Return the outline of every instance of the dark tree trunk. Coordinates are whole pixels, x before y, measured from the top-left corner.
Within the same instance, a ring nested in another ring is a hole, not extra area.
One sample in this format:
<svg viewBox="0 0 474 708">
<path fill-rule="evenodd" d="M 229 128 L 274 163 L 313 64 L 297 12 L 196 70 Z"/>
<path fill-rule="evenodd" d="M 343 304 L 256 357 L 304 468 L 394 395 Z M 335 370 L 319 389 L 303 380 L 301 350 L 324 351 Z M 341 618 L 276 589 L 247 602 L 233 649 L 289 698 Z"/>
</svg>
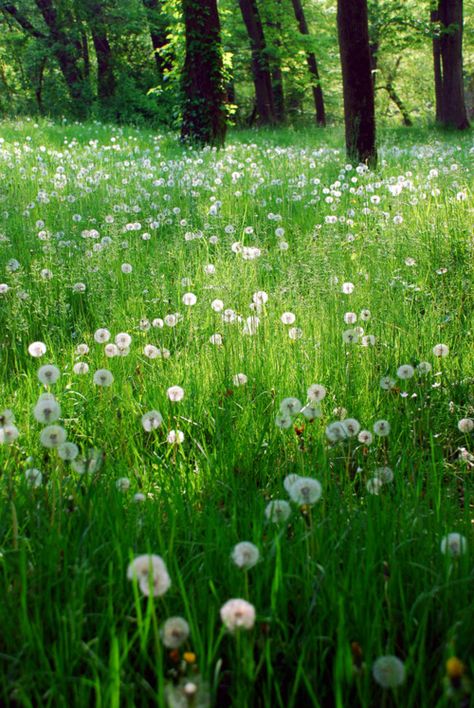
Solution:
<svg viewBox="0 0 474 708">
<path fill-rule="evenodd" d="M 319 72 L 316 57 L 313 52 L 308 52 L 306 56 L 308 69 L 311 75 L 313 81 L 312 86 L 313 98 L 315 107 L 316 121 L 318 125 L 325 126 L 326 122 L 324 99 L 320 81 Z M 305 16 L 303 7 L 300 0 L 292 0 L 293 7 L 296 19 L 298 23 L 300 33 L 303 35 L 309 35 L 309 31 Z"/>
<path fill-rule="evenodd" d="M 443 83 L 442 79 L 441 56 L 441 45 L 440 38 L 437 34 L 433 34 L 432 43 L 433 62 L 434 72 L 435 101 L 436 119 L 436 123 L 441 123 L 442 117 Z M 438 22 L 438 13 L 436 9 L 431 12 L 431 22 L 434 24 Z"/>
<path fill-rule="evenodd" d="M 158 74 L 162 77 L 166 71 L 172 70 L 172 62 L 170 56 L 164 56 L 161 51 L 168 43 L 167 32 L 168 34 L 168 19 L 163 11 L 161 0 L 142 0 L 146 10 L 151 40 L 153 48 Z"/>
<path fill-rule="evenodd" d="M 343 83 L 346 147 L 348 157 L 373 166 L 376 162 L 374 91 L 372 78 L 368 31 L 367 0 L 338 0 L 337 19 Z"/>
<path fill-rule="evenodd" d="M 182 0 L 186 39 L 186 52 L 182 78 L 184 98 L 181 133 L 182 139 L 189 139 L 200 144 L 222 145 L 225 139 L 226 129 L 226 111 L 225 107 L 226 93 L 223 72 L 223 64 L 219 17 L 217 7 L 217 0 Z"/>
<path fill-rule="evenodd" d="M 281 60 L 280 56 L 281 50 L 281 35 L 282 31 L 281 20 L 281 0 L 276 0 L 277 16 L 275 21 L 267 21 L 267 26 L 273 34 L 272 43 L 272 50 L 269 54 L 269 60 L 274 104 L 275 118 L 278 123 L 283 123 L 285 119 L 285 102 L 283 80 L 283 74 L 281 68 Z"/>
<path fill-rule="evenodd" d="M 52 47 L 67 85 L 69 93 L 74 103 L 75 109 L 78 115 L 83 116 L 87 114 L 89 99 L 86 82 L 80 67 L 80 60 L 82 49 L 80 42 L 69 35 L 73 24 L 72 17 L 70 23 L 60 22 L 52 0 L 35 0 L 49 31 Z"/>
<path fill-rule="evenodd" d="M 85 31 L 81 31 L 81 40 L 82 54 L 84 66 L 84 77 L 88 79 L 90 75 L 90 58 L 88 40 L 87 35 Z"/>
<path fill-rule="evenodd" d="M 261 124 L 274 124 L 276 120 L 273 90 L 266 44 L 256 0 L 239 0 L 241 12 L 249 37 L 252 55 L 252 72 L 255 89 L 256 105 L 256 110 Z"/>
<path fill-rule="evenodd" d="M 433 39 L 433 50 L 435 65 L 435 87 L 440 74 L 441 97 L 439 111 L 437 107 L 437 115 L 444 126 L 460 129 L 465 129 L 469 127 L 464 96 L 462 48 L 463 18 L 463 0 L 439 0 L 437 11 L 437 19 L 440 24 L 441 36 Z M 435 42 L 439 42 L 439 59 L 435 54 Z"/>
<path fill-rule="evenodd" d="M 115 95 L 116 83 L 113 68 L 113 57 L 111 49 L 104 26 L 97 26 L 91 30 L 94 47 L 97 59 L 97 92 L 99 100 L 102 104 L 108 104 L 111 98 Z"/>
</svg>

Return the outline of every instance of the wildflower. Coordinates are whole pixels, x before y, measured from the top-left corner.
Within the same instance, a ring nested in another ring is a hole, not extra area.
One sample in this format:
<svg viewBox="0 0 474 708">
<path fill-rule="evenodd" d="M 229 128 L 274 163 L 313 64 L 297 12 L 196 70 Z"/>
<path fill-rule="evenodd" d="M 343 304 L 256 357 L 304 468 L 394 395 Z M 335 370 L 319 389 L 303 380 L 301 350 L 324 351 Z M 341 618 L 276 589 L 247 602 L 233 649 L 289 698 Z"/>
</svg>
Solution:
<svg viewBox="0 0 474 708">
<path fill-rule="evenodd" d="M 394 474 L 391 468 L 387 466 L 379 468 L 375 470 L 376 475 L 384 484 L 392 482 L 394 478 Z"/>
<path fill-rule="evenodd" d="M 37 341 L 29 345 L 28 351 L 31 356 L 35 358 L 39 358 L 45 354 L 47 350 L 46 346 L 43 342 Z"/>
<path fill-rule="evenodd" d="M 366 335 L 362 337 L 361 342 L 361 343 L 363 347 L 374 346 L 376 342 L 376 339 L 374 335 Z"/>
<path fill-rule="evenodd" d="M 360 319 L 363 321 L 368 321 L 371 317 L 371 313 L 369 309 L 363 309 L 360 314 Z"/>
<path fill-rule="evenodd" d="M 406 674 L 405 668 L 403 663 L 398 657 L 391 655 L 379 657 L 374 663 L 372 669 L 372 673 L 375 681 L 384 688 L 394 688 L 404 683 Z"/>
<path fill-rule="evenodd" d="M 381 437 L 388 436 L 390 432 L 390 425 L 388 421 L 382 419 L 375 422 L 373 428 L 375 434 Z"/>
<path fill-rule="evenodd" d="M 373 495 L 378 495 L 383 485 L 383 484 L 382 480 L 377 477 L 373 477 L 373 478 L 368 480 L 366 486 L 368 492 Z"/>
<path fill-rule="evenodd" d="M 284 415 L 297 415 L 301 411 L 302 405 L 299 399 L 292 397 L 287 398 L 283 399 L 280 405 L 280 412 Z"/>
<path fill-rule="evenodd" d="M 120 333 L 116 335 L 115 339 L 115 343 L 120 350 L 123 350 L 128 348 L 131 344 L 132 340 L 131 336 L 127 333 Z"/>
<path fill-rule="evenodd" d="M 33 415 L 37 421 L 43 424 L 48 424 L 54 422 L 60 417 L 61 411 L 59 403 L 56 400 L 53 395 L 49 394 L 41 396 L 33 410 Z"/>
<path fill-rule="evenodd" d="M 372 433 L 371 432 L 366 430 L 362 430 L 358 435 L 358 441 L 363 444 L 368 446 L 372 443 L 373 439 Z"/>
<path fill-rule="evenodd" d="M 349 282 L 344 282 L 342 285 L 341 289 L 342 293 L 346 294 L 350 294 L 353 292 L 355 287 L 353 283 Z"/>
<path fill-rule="evenodd" d="M 146 596 L 152 595 L 159 596 L 165 594 L 172 584 L 165 564 L 163 560 L 160 556 L 152 554 L 145 554 L 136 557 L 129 565 L 127 571 L 127 578 L 130 580 L 137 579 L 141 592 Z"/>
<path fill-rule="evenodd" d="M 219 299 L 214 299 L 211 304 L 211 308 L 216 312 L 221 312 L 224 308 L 224 303 L 223 301 Z"/>
<path fill-rule="evenodd" d="M 413 366 L 407 364 L 400 366 L 397 370 L 397 375 L 399 379 L 405 380 L 409 379 L 413 377 L 415 372 Z"/>
<path fill-rule="evenodd" d="M 239 373 L 235 375 L 234 375 L 232 381 L 233 379 L 233 385 L 237 387 L 244 385 L 248 382 L 248 377 L 243 373 Z"/>
<path fill-rule="evenodd" d="M 307 404 L 302 408 L 301 412 L 306 419 L 313 422 L 316 418 L 320 418 L 322 415 L 322 411 L 320 407 L 316 405 Z"/>
<path fill-rule="evenodd" d="M 33 488 L 37 488 L 41 486 L 42 482 L 42 475 L 41 471 L 35 468 L 31 468 L 26 470 L 25 474 L 26 480 L 29 486 Z"/>
<path fill-rule="evenodd" d="M 323 385 L 319 384 L 311 384 L 307 390 L 307 395 L 310 401 L 316 401 L 318 402 L 324 399 L 326 395 L 326 389 Z"/>
<path fill-rule="evenodd" d="M 131 485 L 130 479 L 126 477 L 122 477 L 116 480 L 116 486 L 119 491 L 123 492 L 128 491 Z"/>
<path fill-rule="evenodd" d="M 276 416 L 275 420 L 275 424 L 278 428 L 282 429 L 286 429 L 290 428 L 292 424 L 292 420 L 290 416 L 290 415 L 284 413 L 280 413 Z"/>
<path fill-rule="evenodd" d="M 396 383 L 394 379 L 389 376 L 385 376 L 380 379 L 380 387 L 384 390 L 390 390 L 395 387 Z"/>
<path fill-rule="evenodd" d="M 182 301 L 184 305 L 189 306 L 193 306 L 197 303 L 197 298 L 195 294 L 190 292 L 189 293 L 185 293 L 182 298 Z"/>
<path fill-rule="evenodd" d="M 160 350 L 155 346 L 150 344 L 146 344 L 143 350 L 144 355 L 148 358 L 151 359 L 159 358 L 160 354 Z"/>
<path fill-rule="evenodd" d="M 182 443 L 184 440 L 184 434 L 182 431 L 178 430 L 170 430 L 167 436 L 167 442 L 170 444 L 174 444 L 178 445 Z"/>
<path fill-rule="evenodd" d="M 355 344 L 358 342 L 359 336 L 356 330 L 354 329 L 349 329 L 344 331 L 342 335 L 343 341 L 344 343 L 349 344 Z"/>
<path fill-rule="evenodd" d="M 73 372 L 76 374 L 80 375 L 84 375 L 88 373 L 89 371 L 89 365 L 85 362 L 77 362 L 73 367 Z"/>
<path fill-rule="evenodd" d="M 280 319 L 282 323 L 286 325 L 290 325 L 294 323 L 296 320 L 296 316 L 291 312 L 285 312 L 281 315 Z"/>
<path fill-rule="evenodd" d="M 472 432 L 474 429 L 474 419 L 470 418 L 464 418 L 458 421 L 458 428 L 460 432 L 465 434 L 468 433 Z"/>
<path fill-rule="evenodd" d="M 140 492 L 139 492 L 134 495 L 133 499 L 136 503 L 140 503 L 145 501 L 146 499 L 146 495 Z"/>
<path fill-rule="evenodd" d="M 74 460 L 78 456 L 79 452 L 77 445 L 71 442 L 66 441 L 58 446 L 57 450 L 59 456 L 62 460 L 69 461 Z"/>
<path fill-rule="evenodd" d="M 241 629 L 250 630 L 254 627 L 256 613 L 254 606 L 245 600 L 241 599 L 230 599 L 221 607 L 220 614 L 222 621 L 226 627 L 231 632 Z"/>
<path fill-rule="evenodd" d="M 449 352 L 449 349 L 447 345 L 443 344 L 438 344 L 433 347 L 433 355 L 440 358 L 444 358 L 448 356 Z"/>
<path fill-rule="evenodd" d="M 290 487 L 289 492 L 290 498 L 296 503 L 300 505 L 311 505 L 315 503 L 320 499 L 322 492 L 322 486 L 318 480 L 307 477 L 299 477 L 299 479 L 295 480 Z"/>
<path fill-rule="evenodd" d="M 347 324 L 354 324 L 357 320 L 357 314 L 353 312 L 346 312 L 344 316 L 344 322 Z"/>
<path fill-rule="evenodd" d="M 288 330 L 288 335 L 291 340 L 295 341 L 302 338 L 303 336 L 303 331 L 301 328 L 297 327 L 293 327 Z"/>
<path fill-rule="evenodd" d="M 347 418 L 341 422 L 348 437 L 355 437 L 359 432 L 361 427 L 359 422 L 355 419 Z"/>
<path fill-rule="evenodd" d="M 337 421 L 330 424 L 326 427 L 326 436 L 330 442 L 335 443 L 342 441 L 347 439 L 347 433 L 342 423 Z"/>
<path fill-rule="evenodd" d="M 83 356 L 88 354 L 89 352 L 89 346 L 85 343 L 80 343 L 76 348 L 76 354 L 79 356 Z"/>
<path fill-rule="evenodd" d="M 53 365 L 43 365 L 38 371 L 38 378 L 40 382 L 46 385 L 54 384 L 59 378 L 61 374 L 59 369 Z"/>
<path fill-rule="evenodd" d="M 467 541 L 465 537 L 458 533 L 449 533 L 441 540 L 440 549 L 442 554 L 451 556 L 456 557 L 461 555 L 466 552 L 467 548 Z"/>
<path fill-rule="evenodd" d="M 283 483 L 284 487 L 288 494 L 290 493 L 291 486 L 299 479 L 300 479 L 300 475 L 298 475 L 294 473 L 293 473 L 286 476 Z"/>
<path fill-rule="evenodd" d="M 432 369 L 432 365 L 428 362 L 422 362 L 418 363 L 417 368 L 418 372 L 423 375 L 430 373 Z"/>
<path fill-rule="evenodd" d="M 111 336 L 111 335 L 108 329 L 104 328 L 99 328 L 94 334 L 94 340 L 98 343 L 104 343 L 108 342 Z"/>
<path fill-rule="evenodd" d="M 182 617 L 171 617 L 166 620 L 161 629 L 160 634 L 164 646 L 170 649 L 175 649 L 181 646 L 188 638 L 190 631 L 188 623 Z"/>
<path fill-rule="evenodd" d="M 288 519 L 291 514 L 291 508 L 289 503 L 285 500 L 274 500 L 269 502 L 265 509 L 265 515 L 267 519 L 275 523 L 282 523 L 288 520 Z"/>
<path fill-rule="evenodd" d="M 152 410 L 142 415 L 141 422 L 143 427 L 145 431 L 150 432 L 155 429 L 156 429 L 163 423 L 163 419 L 160 413 L 156 410 Z"/>
<path fill-rule="evenodd" d="M 0 412 L 0 428 L 4 427 L 5 426 L 14 423 L 15 418 L 13 412 L 9 409 L 4 409 L 4 410 Z"/>
<path fill-rule="evenodd" d="M 214 345 L 217 346 L 221 346 L 223 343 L 223 339 L 221 334 L 217 333 L 215 333 L 209 338 L 209 342 Z"/>
<path fill-rule="evenodd" d="M 231 557 L 236 566 L 246 570 L 251 568 L 256 565 L 259 559 L 260 555 L 258 548 L 253 543 L 244 541 L 237 544 L 232 550 Z"/>
<path fill-rule="evenodd" d="M 105 354 L 108 358 L 112 358 L 118 356 L 120 352 L 119 353 L 119 348 L 113 343 L 107 343 L 104 349 Z"/>
<path fill-rule="evenodd" d="M 114 379 L 113 374 L 107 369 L 99 369 L 94 373 L 93 380 L 94 384 L 101 386 L 108 387 L 113 383 Z"/>
<path fill-rule="evenodd" d="M 19 430 L 15 425 L 10 423 L 0 428 L 0 444 L 11 444 L 18 438 L 19 434 Z"/>
<path fill-rule="evenodd" d="M 170 401 L 174 402 L 178 402 L 182 400 L 184 397 L 184 389 L 179 386 L 175 385 L 176 386 L 169 387 L 167 390 L 167 395 Z"/>
<path fill-rule="evenodd" d="M 123 263 L 121 266 L 121 272 L 125 274 L 129 274 L 132 272 L 133 268 L 131 264 L 127 263 Z"/>
<path fill-rule="evenodd" d="M 40 435 L 40 441 L 43 446 L 47 448 L 57 448 L 65 442 L 67 437 L 67 434 L 65 429 L 58 425 L 49 425 L 43 429 Z"/>
<path fill-rule="evenodd" d="M 76 282 L 72 287 L 73 292 L 76 293 L 84 293 L 86 290 L 86 284 L 82 282 Z"/>
</svg>

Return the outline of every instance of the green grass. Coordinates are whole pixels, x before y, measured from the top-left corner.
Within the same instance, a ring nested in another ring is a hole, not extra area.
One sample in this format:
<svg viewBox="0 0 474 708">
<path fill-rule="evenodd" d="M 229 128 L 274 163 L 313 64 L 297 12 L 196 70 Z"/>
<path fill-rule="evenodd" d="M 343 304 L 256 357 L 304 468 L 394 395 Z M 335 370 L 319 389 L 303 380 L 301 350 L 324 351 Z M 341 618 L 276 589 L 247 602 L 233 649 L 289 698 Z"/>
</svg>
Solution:
<svg viewBox="0 0 474 708">
<path fill-rule="evenodd" d="M 473 433 L 462 434 L 457 421 L 474 415 L 472 135 L 383 130 L 378 173 L 347 172 L 340 130 L 234 133 L 223 152 L 183 150 L 174 136 L 98 125 L 57 125 L 27 121 L 1 125 L 0 166 L 1 203 L 0 280 L 10 287 L 0 298 L 0 408 L 12 409 L 20 436 L 12 445 L 0 445 L 1 703 L 24 706 L 165 706 L 165 688 L 182 669 L 159 640 L 165 618 L 182 615 L 190 625 L 190 637 L 180 650 L 196 654 L 184 673 L 199 685 L 197 705 L 264 706 L 298 708 L 305 706 L 447 706 L 445 661 L 456 655 L 466 666 L 458 700 L 474 675 L 473 644 L 474 609 L 472 464 L 458 450 L 473 452 Z M 38 440 L 43 427 L 31 413 L 44 388 L 36 373 L 45 362 L 58 366 L 62 376 L 50 389 L 61 403 L 61 423 L 83 456 L 95 448 L 104 462 L 94 473 L 79 474 Z M 289 499 L 282 482 L 289 473 L 317 478 L 322 484 L 322 497 L 312 508 L 293 505 L 289 521 L 272 525 L 263 514 L 270 499 Z M 128 562 L 141 553 L 156 553 L 164 558 L 173 584 L 165 595 L 146 599 L 127 577 Z M 327 387 L 321 417 L 310 423 L 300 414 L 286 430 L 274 425 L 282 399 L 295 395 L 305 404 L 307 388 L 315 382 Z M 389 420 L 391 433 L 366 447 L 355 438 L 331 445 L 325 427 L 342 416 L 341 407 L 370 431 L 378 419 Z M 241 597 L 256 606 L 255 629 L 233 635 L 223 629 L 218 610 L 228 599 Z M 392 653 L 405 663 L 406 681 L 399 689 L 383 691 L 372 678 L 373 661 Z M 132 335 L 130 354 L 109 359 L 93 335 L 99 327 Z M 248 572 L 237 569 L 229 558 L 234 545 L 243 539 L 257 544 L 262 560 Z M 255 336 L 242 334 L 254 292 L 268 293 Z M 467 539 L 467 551 L 456 559 L 440 553 L 441 538 L 456 531 Z M 366 486 L 381 465 L 391 466 L 395 477 L 374 496 Z M 376 345 L 344 344 L 343 331 L 360 324 Z M 397 380 L 398 366 L 431 362 L 431 373 Z M 178 312 L 183 316 L 175 327 L 141 329 L 140 323 Z M 143 430 L 140 417 L 152 408 L 161 411 L 164 423 L 150 434 Z M 226 325 L 209 304 L 219 298 L 243 320 Z M 259 259 L 245 260 L 230 249 L 235 241 L 262 249 Z M 111 370 L 115 380 L 108 389 L 93 385 L 92 376 L 99 367 Z M 293 311 L 302 338 L 292 340 L 279 316 Z M 147 343 L 170 350 L 169 359 L 147 359 L 142 350 Z M 344 314 L 370 309 L 370 321 L 345 324 Z M 24 473 L 33 466 L 43 472 L 41 487 L 29 486 Z M 48 352 L 39 360 L 28 355 L 28 345 L 43 340 Z M 172 384 L 184 387 L 184 400 L 172 404 L 165 393 Z M 440 360 L 431 352 L 438 342 L 449 346 L 449 356 Z M 180 447 L 166 442 L 171 429 L 185 433 Z M 72 365 L 81 359 L 90 366 L 88 375 L 74 374 Z M 381 389 L 379 379 L 390 374 L 397 382 L 391 391 Z M 277 227 L 284 227 L 288 251 L 278 249 Z M 186 291 L 198 296 L 194 308 L 181 303 Z M 233 376 L 245 372 L 248 384 L 235 387 Z M 99 231 L 97 240 L 80 237 L 85 228 Z M 115 482 L 128 477 L 131 488 L 120 492 Z M 82 341 L 91 347 L 86 357 L 75 354 Z M 92 250 L 103 236 L 111 238 L 107 248 Z M 343 282 L 354 283 L 353 294 L 342 294 Z M 215 332 L 223 336 L 222 347 L 209 342 Z M 390 194 L 389 185 L 404 184 L 400 195 Z M 186 241 L 186 232 L 202 232 L 202 237 Z M 73 291 L 78 281 L 87 285 L 84 294 Z M 216 216 L 208 212 L 214 201 L 221 202 Z M 123 262 L 134 266 L 130 275 L 121 272 Z M 125 225 L 138 222 L 140 229 L 125 231 Z M 13 258 L 21 265 L 12 272 L 8 265 Z"/>
</svg>

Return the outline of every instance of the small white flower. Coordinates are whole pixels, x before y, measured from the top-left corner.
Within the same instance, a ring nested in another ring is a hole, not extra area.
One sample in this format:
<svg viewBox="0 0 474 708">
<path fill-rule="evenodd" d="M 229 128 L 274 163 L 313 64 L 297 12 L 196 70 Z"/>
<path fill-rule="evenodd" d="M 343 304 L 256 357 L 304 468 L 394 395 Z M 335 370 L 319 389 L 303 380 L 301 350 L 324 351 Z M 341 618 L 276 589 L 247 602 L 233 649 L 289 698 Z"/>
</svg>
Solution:
<svg viewBox="0 0 474 708">
<path fill-rule="evenodd" d="M 348 437 L 355 437 L 359 432 L 361 427 L 359 422 L 355 419 L 347 418 L 341 422 Z"/>
<path fill-rule="evenodd" d="M 310 421 L 314 421 L 317 417 L 318 418 L 322 417 L 322 410 L 319 406 L 312 404 L 308 403 L 302 408 L 301 412 L 306 419 Z"/>
<path fill-rule="evenodd" d="M 248 381 L 248 377 L 243 373 L 239 373 L 235 375 L 234 375 L 232 381 L 233 379 L 233 385 L 237 387 L 245 385 Z"/>
<path fill-rule="evenodd" d="M 237 544 L 234 547 L 231 554 L 232 561 L 240 568 L 245 569 L 249 569 L 256 565 L 259 560 L 260 554 L 259 549 L 253 543 L 244 541 Z"/>
<path fill-rule="evenodd" d="M 150 432 L 155 429 L 156 429 L 163 423 L 163 419 L 161 415 L 158 411 L 154 410 L 150 410 L 142 416 L 141 421 L 143 427 L 145 431 Z"/>
<path fill-rule="evenodd" d="M 224 303 L 223 301 L 219 299 L 214 299 L 211 304 L 211 308 L 216 312 L 221 312 L 224 308 Z"/>
<path fill-rule="evenodd" d="M 361 430 L 358 436 L 358 441 L 363 444 L 365 445 L 369 445 L 373 442 L 373 437 L 371 432 L 367 430 Z"/>
<path fill-rule="evenodd" d="M 178 402 L 183 399 L 185 394 L 183 388 L 179 386 L 175 385 L 168 388 L 167 391 L 167 395 L 170 401 L 174 402 Z"/>
<path fill-rule="evenodd" d="M 396 385 L 396 381 L 392 378 L 389 376 L 385 376 L 380 379 L 380 387 L 384 390 L 390 390 Z"/>
<path fill-rule="evenodd" d="M 294 323 L 296 321 L 296 317 L 294 313 L 290 312 L 285 312 L 281 315 L 280 319 L 282 323 L 286 325 L 290 325 Z"/>
<path fill-rule="evenodd" d="M 311 505 L 315 503 L 320 499 L 322 492 L 322 487 L 319 481 L 315 479 L 307 477 L 300 477 L 291 484 L 289 491 L 290 498 L 296 503 L 300 505 Z"/>
<path fill-rule="evenodd" d="M 79 455 L 79 450 L 76 444 L 67 441 L 58 446 L 57 451 L 60 458 L 66 461 L 70 461 L 75 459 Z"/>
<path fill-rule="evenodd" d="M 89 371 L 89 365 L 85 362 L 78 362 L 74 364 L 73 368 L 73 372 L 76 374 L 80 375 L 84 375 L 88 373 Z"/>
<path fill-rule="evenodd" d="M 311 384 L 307 390 L 307 394 L 310 401 L 314 401 L 318 402 L 322 401 L 325 397 L 327 392 L 325 387 L 320 384 Z"/>
<path fill-rule="evenodd" d="M 391 655 L 378 657 L 374 663 L 372 669 L 372 673 L 375 681 L 383 688 L 394 688 L 403 684 L 405 680 L 406 674 L 405 668 L 403 663 L 398 657 Z"/>
<path fill-rule="evenodd" d="M 66 441 L 67 435 L 65 429 L 58 425 L 49 425 L 43 429 L 40 435 L 40 441 L 43 446 L 47 448 L 57 448 L 61 445 Z"/>
<path fill-rule="evenodd" d="M 441 541 L 440 548 L 442 555 L 448 555 L 454 557 L 460 556 L 467 551 L 467 541 L 465 537 L 458 533 L 448 533 Z"/>
<path fill-rule="evenodd" d="M 291 507 L 289 503 L 285 500 L 274 500 L 269 502 L 265 509 L 265 515 L 268 520 L 275 523 L 282 523 L 288 520 L 291 514 Z"/>
<path fill-rule="evenodd" d="M 373 495 L 378 495 L 380 492 L 383 486 L 383 484 L 382 480 L 377 477 L 373 477 L 373 478 L 368 480 L 366 487 L 368 492 Z"/>
<path fill-rule="evenodd" d="M 294 397 L 288 397 L 283 399 L 280 405 L 280 412 L 284 415 L 291 415 L 293 416 L 298 414 L 302 410 L 302 405 L 300 400 Z"/>
<path fill-rule="evenodd" d="M 344 282 L 342 285 L 341 289 L 342 293 L 346 294 L 350 294 L 353 292 L 355 287 L 353 283 L 349 282 Z"/>
<path fill-rule="evenodd" d="M 449 349 L 447 345 L 443 344 L 438 344 L 433 347 L 433 355 L 440 358 L 444 358 L 448 356 L 449 352 Z"/>
<path fill-rule="evenodd" d="M 216 346 L 222 346 L 223 342 L 222 334 L 216 333 L 212 335 L 211 335 L 209 339 L 210 343 Z"/>
<path fill-rule="evenodd" d="M 115 343 L 119 349 L 124 350 L 122 349 L 127 349 L 131 344 L 132 340 L 131 336 L 127 333 L 123 332 L 116 335 L 115 339 Z"/>
<path fill-rule="evenodd" d="M 407 380 L 413 377 L 415 372 L 414 367 L 408 364 L 404 364 L 406 365 L 401 365 L 397 370 L 397 377 L 403 380 Z"/>
<path fill-rule="evenodd" d="M 53 365 L 43 365 L 38 371 L 38 378 L 40 382 L 46 385 L 50 385 L 55 383 L 59 378 L 61 374 L 59 369 Z"/>
<path fill-rule="evenodd" d="M 432 365 L 428 362 L 422 362 L 418 363 L 417 368 L 418 372 L 423 375 L 430 373 L 432 369 Z"/>
<path fill-rule="evenodd" d="M 289 414 L 280 413 L 276 416 L 275 420 L 275 424 L 278 428 L 282 429 L 286 429 L 290 428 L 292 424 L 292 420 Z"/>
<path fill-rule="evenodd" d="M 18 438 L 19 434 L 19 430 L 15 425 L 10 423 L 0 428 L 0 444 L 7 444 L 5 445 L 11 444 Z"/>
<path fill-rule="evenodd" d="M 286 476 L 283 483 L 284 487 L 288 494 L 290 493 L 290 490 L 293 484 L 299 479 L 300 479 L 300 475 L 293 473 Z"/>
<path fill-rule="evenodd" d="M 105 354 L 108 358 L 112 358 L 120 355 L 120 351 L 116 344 L 112 343 L 108 343 L 104 348 L 104 352 Z"/>
<path fill-rule="evenodd" d="M 161 596 L 171 587 L 171 581 L 165 563 L 161 557 L 153 554 L 147 554 L 136 557 L 129 565 L 127 571 L 127 576 L 129 580 L 137 579 L 141 592 L 146 596 L 152 595 L 155 596 Z"/>
<path fill-rule="evenodd" d="M 385 484 L 392 482 L 394 478 L 393 470 L 389 466 L 384 466 L 376 469 L 375 471 L 376 477 L 382 481 Z"/>
<path fill-rule="evenodd" d="M 474 419 L 470 418 L 464 418 L 458 421 L 458 428 L 460 432 L 465 434 L 468 433 L 472 432 L 474 429 Z"/>
<path fill-rule="evenodd" d="M 254 606 L 245 600 L 237 598 L 229 600 L 221 607 L 220 614 L 222 622 L 230 632 L 233 632 L 240 629 L 251 630 L 254 626 L 256 614 Z"/>
<path fill-rule="evenodd" d="M 302 338 L 303 336 L 303 331 L 301 328 L 297 327 L 291 327 L 288 331 L 288 335 L 291 340 L 295 341 Z"/>
<path fill-rule="evenodd" d="M 182 443 L 184 440 L 184 434 L 182 431 L 178 430 L 170 430 L 167 436 L 167 442 L 170 444 L 178 445 Z"/>
<path fill-rule="evenodd" d="M 197 303 L 197 298 L 195 294 L 190 292 L 183 294 L 182 300 L 183 304 L 187 306 L 193 306 Z"/>
<path fill-rule="evenodd" d="M 52 395 L 47 396 L 41 396 L 33 410 L 34 417 L 39 422 L 43 424 L 48 424 L 57 420 L 60 416 L 61 412 L 60 405 Z"/>
<path fill-rule="evenodd" d="M 388 436 L 390 432 L 390 425 L 388 421 L 382 419 L 375 422 L 373 428 L 375 434 L 381 437 Z"/>
<path fill-rule="evenodd" d="M 130 479 L 126 477 L 123 477 L 116 480 L 116 486 L 119 491 L 123 492 L 128 491 L 131 485 Z"/>
<path fill-rule="evenodd" d="M 94 384 L 105 387 L 112 385 L 114 378 L 112 373 L 107 369 L 99 369 L 94 373 L 93 380 Z"/>
<path fill-rule="evenodd" d="M 190 631 L 188 623 L 182 617 L 171 617 L 166 620 L 160 631 L 160 635 L 164 646 L 170 649 L 176 649 L 182 645 L 188 638 Z"/>
<path fill-rule="evenodd" d="M 28 485 L 33 488 L 37 488 L 41 486 L 42 482 L 42 475 L 41 471 L 35 468 L 31 468 L 26 470 L 25 475 Z"/>
<path fill-rule="evenodd" d="M 105 343 L 109 341 L 111 336 L 111 334 L 109 330 L 105 328 L 99 328 L 94 334 L 94 340 L 98 343 Z"/>
<path fill-rule="evenodd" d="M 347 438 L 347 433 L 342 423 L 337 421 L 329 424 L 326 428 L 326 436 L 330 442 L 335 443 L 346 440 Z"/>
<path fill-rule="evenodd" d="M 43 342 L 37 341 L 29 345 L 28 350 L 30 355 L 35 358 L 39 358 L 45 354 L 47 350 L 46 346 Z"/>
</svg>

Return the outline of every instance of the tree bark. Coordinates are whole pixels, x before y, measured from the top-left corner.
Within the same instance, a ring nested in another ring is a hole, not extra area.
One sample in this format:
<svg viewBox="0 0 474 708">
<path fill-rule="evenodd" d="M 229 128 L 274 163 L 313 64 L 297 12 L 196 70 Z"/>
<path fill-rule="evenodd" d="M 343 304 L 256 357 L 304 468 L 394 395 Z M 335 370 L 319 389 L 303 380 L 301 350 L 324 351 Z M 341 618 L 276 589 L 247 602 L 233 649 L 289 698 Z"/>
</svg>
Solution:
<svg viewBox="0 0 474 708">
<path fill-rule="evenodd" d="M 308 52 L 306 56 L 308 69 L 313 79 L 312 88 L 313 97 L 315 108 L 316 123 L 321 126 L 326 126 L 326 120 L 324 100 L 316 57 L 314 52 Z M 309 29 L 306 20 L 303 7 L 300 0 L 292 0 L 294 12 L 299 28 L 301 35 L 309 36 Z"/>
<path fill-rule="evenodd" d="M 162 77 L 166 71 L 172 70 L 172 61 L 170 57 L 163 55 L 161 51 L 168 43 L 168 39 L 167 35 L 168 29 L 168 22 L 167 18 L 164 14 L 160 3 L 156 0 L 143 0 L 143 4 L 146 10 L 151 40 L 154 52 L 154 56 L 157 68 L 158 74 Z"/>
<path fill-rule="evenodd" d="M 184 97 L 181 133 L 182 139 L 189 139 L 201 145 L 208 144 L 220 146 L 224 143 L 226 131 L 226 112 L 225 105 L 226 93 L 223 72 L 223 63 L 219 17 L 216 0 L 182 0 L 186 39 L 186 52 L 182 78 L 182 82 Z"/>
<path fill-rule="evenodd" d="M 255 90 L 256 110 L 260 124 L 275 124 L 276 120 L 273 89 L 265 39 L 256 0 L 239 0 L 242 17 L 248 33 L 252 55 L 252 71 Z"/>
<path fill-rule="evenodd" d="M 443 111 L 442 109 L 443 93 L 442 68 L 441 65 L 441 46 L 440 37 L 433 33 L 432 44 L 433 63 L 434 73 L 435 101 L 436 122 L 441 123 Z M 436 9 L 431 12 L 431 21 L 433 25 L 438 22 L 438 13 Z"/>
<path fill-rule="evenodd" d="M 371 69 L 371 60 L 369 46 L 367 7 L 367 0 L 338 0 L 337 17 L 343 84 L 345 125 L 346 149 L 349 158 L 374 166 L 376 161 L 374 91 Z"/>
<path fill-rule="evenodd" d="M 439 110 L 440 121 L 442 125 L 462 130 L 469 127 L 464 96 L 462 46 L 463 20 L 463 0 L 439 0 L 437 11 L 437 18 L 441 27 L 441 35 L 439 39 L 439 46 L 441 69 L 441 98 Z M 436 85 L 436 72 L 440 70 L 435 58 L 435 87 Z"/>
</svg>

